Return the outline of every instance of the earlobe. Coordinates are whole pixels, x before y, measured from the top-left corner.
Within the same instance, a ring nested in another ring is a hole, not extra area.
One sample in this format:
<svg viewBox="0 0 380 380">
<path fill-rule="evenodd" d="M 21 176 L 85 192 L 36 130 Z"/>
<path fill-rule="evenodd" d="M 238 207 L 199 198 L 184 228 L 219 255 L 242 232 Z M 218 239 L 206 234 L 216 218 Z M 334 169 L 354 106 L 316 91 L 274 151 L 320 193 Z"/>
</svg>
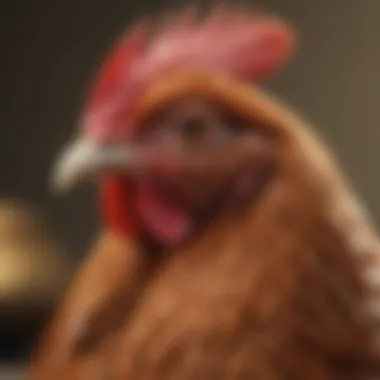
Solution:
<svg viewBox="0 0 380 380">
<path fill-rule="evenodd" d="M 254 197 L 258 196 L 265 187 L 270 178 L 273 177 L 277 167 L 278 162 L 277 160 L 278 156 L 276 144 L 270 139 L 260 136 L 242 138 L 239 145 L 238 151 L 242 158 L 242 167 L 241 174 L 237 182 L 237 191 L 243 195 L 250 191 Z"/>
<path fill-rule="evenodd" d="M 233 197 L 235 200 L 235 205 L 239 207 L 243 207 L 259 200 L 257 199 L 262 196 L 274 175 L 276 170 L 276 165 L 275 160 L 266 158 L 264 158 L 260 163 L 256 163 L 250 166 L 247 166 L 243 168 L 237 177 L 233 191 Z"/>
</svg>

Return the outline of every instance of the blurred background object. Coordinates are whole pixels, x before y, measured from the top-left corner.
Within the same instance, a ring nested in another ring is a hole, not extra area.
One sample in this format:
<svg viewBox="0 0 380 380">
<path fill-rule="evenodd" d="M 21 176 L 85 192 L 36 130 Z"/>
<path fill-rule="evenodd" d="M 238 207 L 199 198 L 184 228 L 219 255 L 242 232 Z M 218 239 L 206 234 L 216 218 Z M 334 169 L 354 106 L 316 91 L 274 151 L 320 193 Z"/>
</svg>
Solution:
<svg viewBox="0 0 380 380">
<path fill-rule="evenodd" d="M 63 252 L 54 239 L 41 215 L 30 204 L 13 200 L 0 200 L 0 325 L 1 347 L 0 354 L 4 357 L 21 356 L 25 354 L 30 342 L 54 307 L 57 300 L 60 296 L 70 275 L 70 267 L 69 256 Z"/>
<path fill-rule="evenodd" d="M 65 274 L 70 277 L 71 270 L 63 270 L 66 259 L 70 263 L 78 263 L 93 237 L 98 221 L 94 204 L 96 195 L 94 189 L 84 188 L 67 198 L 58 199 L 50 193 L 48 184 L 51 166 L 57 152 L 73 131 L 85 96 L 96 69 L 110 45 L 134 17 L 181 5 L 180 0 L 146 0 L 135 2 L 124 0 L 33 0 L 21 0 L 7 4 L 0 14 L 3 31 L 1 35 L 2 58 L 0 62 L 1 119 L 0 138 L 0 196 L 4 199 L 25 199 L 43 213 L 51 231 L 44 235 L 34 212 L 18 204 L 5 202 L 4 207 L 3 228 L 0 232 L 0 359 L 7 362 L 25 360 L 40 326 L 45 322 L 53 303 L 59 299 L 61 284 L 60 276 Z M 307 116 L 331 145 L 376 219 L 380 220 L 379 182 L 376 164 L 379 160 L 380 122 L 380 24 L 378 20 L 380 2 L 376 0 L 321 0 L 312 2 L 301 0 L 246 0 L 245 2 L 278 13 L 294 25 L 300 36 L 300 49 L 288 67 L 274 79 L 265 84 Z M 46 236 L 56 236 L 63 244 L 61 249 L 47 248 Z M 12 231 L 12 224 L 7 224 L 11 213 L 20 224 Z M 11 243 L 7 236 L 20 236 Z M 31 238 L 26 231 L 34 230 Z"/>
</svg>

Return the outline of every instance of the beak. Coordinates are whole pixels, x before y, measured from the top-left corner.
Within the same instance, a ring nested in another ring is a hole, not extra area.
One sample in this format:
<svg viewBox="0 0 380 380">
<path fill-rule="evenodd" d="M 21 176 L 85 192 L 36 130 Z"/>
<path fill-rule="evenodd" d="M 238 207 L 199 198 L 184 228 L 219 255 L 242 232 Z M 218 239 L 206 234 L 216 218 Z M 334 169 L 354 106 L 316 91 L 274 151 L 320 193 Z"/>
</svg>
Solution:
<svg viewBox="0 0 380 380">
<path fill-rule="evenodd" d="M 87 140 L 83 138 L 79 138 L 68 146 L 58 160 L 53 172 L 52 184 L 55 192 L 62 193 L 66 193 L 78 184 L 97 178 L 106 173 L 120 173 L 127 174 L 139 167 L 139 162 L 137 151 L 126 144 L 114 146 L 102 146 L 95 142 Z"/>
</svg>

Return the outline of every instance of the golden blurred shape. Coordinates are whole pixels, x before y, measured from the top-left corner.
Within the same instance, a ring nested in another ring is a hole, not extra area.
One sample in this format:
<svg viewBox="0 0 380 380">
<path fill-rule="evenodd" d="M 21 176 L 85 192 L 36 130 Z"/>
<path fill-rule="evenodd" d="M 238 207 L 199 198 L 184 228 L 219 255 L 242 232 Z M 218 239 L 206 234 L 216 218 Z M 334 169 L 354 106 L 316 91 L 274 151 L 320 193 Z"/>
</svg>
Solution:
<svg viewBox="0 0 380 380">
<path fill-rule="evenodd" d="M 5 200 L 0 202 L 0 315 L 4 313 L 12 316 L 14 312 L 25 313 L 25 319 L 31 311 L 40 313 L 51 308 L 62 292 L 70 273 L 70 266 L 67 257 L 59 247 L 50 234 L 41 216 L 34 207 L 23 202 Z"/>
</svg>

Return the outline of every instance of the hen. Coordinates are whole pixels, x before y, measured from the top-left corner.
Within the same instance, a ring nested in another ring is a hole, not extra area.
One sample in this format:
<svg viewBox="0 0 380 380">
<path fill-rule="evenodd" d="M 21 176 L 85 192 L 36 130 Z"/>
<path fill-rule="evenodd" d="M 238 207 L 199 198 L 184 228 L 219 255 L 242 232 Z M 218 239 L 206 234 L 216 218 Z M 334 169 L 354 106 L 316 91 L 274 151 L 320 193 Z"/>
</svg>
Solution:
<svg viewBox="0 0 380 380">
<path fill-rule="evenodd" d="M 251 83 L 273 74 L 285 64 L 294 46 L 293 32 L 285 23 L 274 17 L 229 9 L 213 12 L 201 19 L 191 13 L 180 14 L 153 27 L 138 25 L 122 38 L 106 62 L 84 109 L 80 136 L 61 157 L 55 172 L 55 185 L 63 192 L 84 179 L 100 179 L 101 203 L 105 224 L 98 241 L 74 280 L 61 307 L 44 335 L 31 367 L 30 378 L 36 380 L 79 379 L 144 380 L 172 379 L 339 380 L 379 378 L 380 374 L 378 351 L 378 239 L 325 146 L 289 107 Z"/>
</svg>

